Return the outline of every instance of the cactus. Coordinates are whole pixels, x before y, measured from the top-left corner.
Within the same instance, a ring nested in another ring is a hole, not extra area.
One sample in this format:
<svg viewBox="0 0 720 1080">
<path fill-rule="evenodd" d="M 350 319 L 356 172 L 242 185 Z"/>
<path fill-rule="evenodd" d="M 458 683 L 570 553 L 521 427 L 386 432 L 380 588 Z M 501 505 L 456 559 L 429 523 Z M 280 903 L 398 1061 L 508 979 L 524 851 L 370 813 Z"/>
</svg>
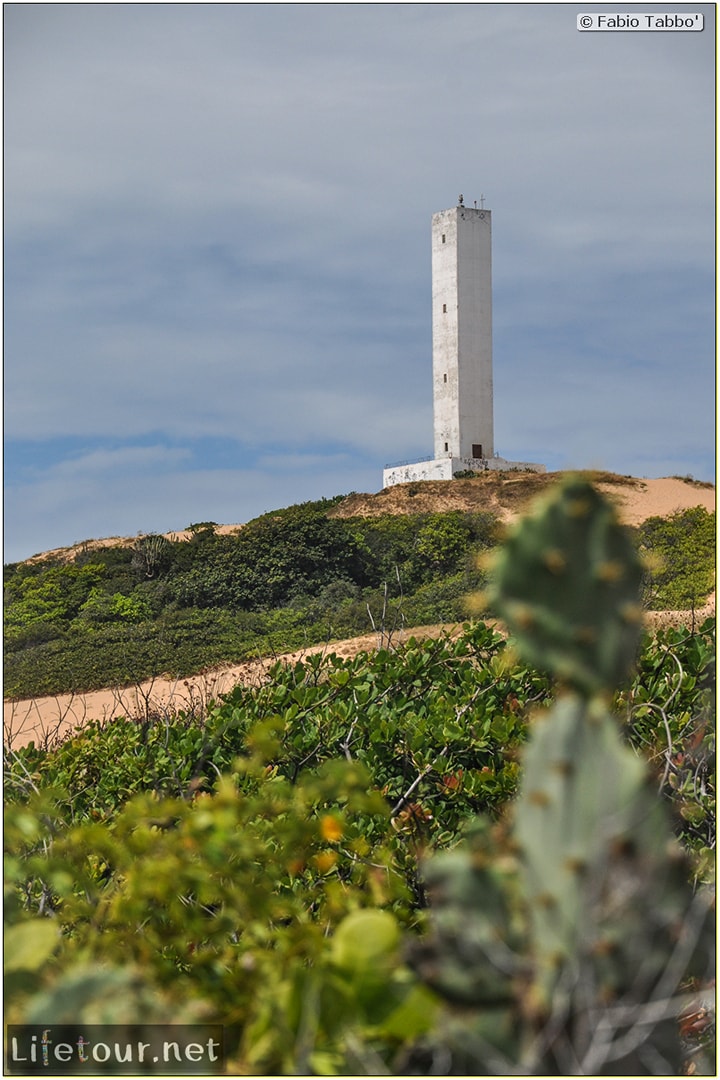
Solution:
<svg viewBox="0 0 720 1080">
<path fill-rule="evenodd" d="M 599 994 L 614 997 L 635 985 L 641 967 L 646 988 L 652 988 L 668 961 L 664 949 L 657 950 L 657 935 L 671 936 L 688 903 L 684 857 L 671 840 L 664 807 L 650 786 L 644 763 L 624 744 L 615 721 L 599 701 L 589 704 L 576 697 L 567 697 L 536 719 L 524 758 L 523 788 L 514 808 L 514 836 L 520 850 L 521 877 L 529 911 L 530 944 L 535 960 L 535 988 L 538 1005 L 557 1007 L 557 980 L 570 964 L 578 969 L 598 958 L 594 976 Z"/>
<path fill-rule="evenodd" d="M 504 1070 L 491 1067 L 497 1057 L 502 1063 L 515 1053 L 521 1034 L 516 1003 L 516 984 L 528 975 L 527 963 L 522 954 L 523 938 L 514 907 L 517 864 L 509 851 L 498 857 L 499 839 L 488 822 L 481 818 L 474 822 L 464 847 L 435 855 L 425 863 L 423 877 L 432 914 L 431 932 L 406 948 L 407 961 L 427 985 L 450 1004 L 440 1033 L 413 1046 L 398 1072 L 410 1074 L 444 1072 L 466 1075 L 479 1071 L 490 1073 Z"/>
<path fill-rule="evenodd" d="M 641 617 L 638 597 L 643 568 L 628 533 L 619 525 L 613 507 L 588 483 L 580 478 L 567 480 L 540 506 L 536 517 L 525 519 L 509 538 L 496 559 L 494 577 L 487 596 L 490 603 L 517 638 L 517 646 L 528 663 L 548 671 L 586 695 L 618 686 L 634 664 L 641 631 Z"/>
<path fill-rule="evenodd" d="M 511 954 L 519 943 L 512 923 L 506 879 L 508 870 L 514 871 L 514 864 L 498 864 L 491 843 L 489 826 L 480 820 L 471 839 L 471 856 L 460 850 L 439 853 L 425 868 L 424 881 L 428 897 L 435 914 L 432 937 L 413 948 L 413 964 L 430 987 L 460 1005 L 496 1004 L 513 1001 L 512 980 L 516 973 L 516 963 Z"/>
<path fill-rule="evenodd" d="M 156 534 L 149 534 L 139 539 L 134 547 L 132 562 L 133 566 L 141 570 L 147 578 L 154 578 L 160 571 L 170 549 L 170 544 L 164 536 Z"/>
<path fill-rule="evenodd" d="M 512 630 L 523 658 L 552 673 L 565 688 L 553 706 L 534 716 L 524 756 L 521 791 L 508 816 L 512 833 L 493 845 L 488 827 L 478 833 L 482 843 L 433 858 L 424 869 L 433 912 L 431 936 L 410 950 L 409 963 L 444 998 L 465 1005 L 464 1015 L 450 1014 L 440 1042 L 451 1059 L 446 1071 L 608 1074 L 672 1072 L 680 1069 L 682 1056 L 675 1015 L 681 1010 L 677 992 L 689 975 L 705 975 L 713 948 L 708 896 L 691 894 L 685 857 L 674 842 L 662 803 L 650 786 L 645 764 L 626 744 L 605 702 L 631 669 L 639 639 L 638 596 L 642 565 L 608 503 L 584 480 L 571 480 L 554 493 L 534 517 L 522 522 L 498 557 L 490 601 Z M 437 1057 L 438 1044 L 424 1050 Z"/>
</svg>

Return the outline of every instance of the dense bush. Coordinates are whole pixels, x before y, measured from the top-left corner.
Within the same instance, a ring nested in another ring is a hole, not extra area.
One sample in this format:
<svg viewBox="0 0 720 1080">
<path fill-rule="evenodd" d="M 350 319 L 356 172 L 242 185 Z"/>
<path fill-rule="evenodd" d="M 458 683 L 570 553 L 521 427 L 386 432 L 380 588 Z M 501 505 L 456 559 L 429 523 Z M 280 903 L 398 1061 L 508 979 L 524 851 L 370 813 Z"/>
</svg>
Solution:
<svg viewBox="0 0 720 1080">
<path fill-rule="evenodd" d="M 441 622 L 458 623 L 468 617 L 467 595 L 482 586 L 477 556 L 495 546 L 500 528 L 492 513 L 452 512 L 342 519 L 328 516 L 341 497 L 291 507 L 260 516 L 234 535 L 219 535 L 212 521 L 192 525 L 190 540 L 172 542 L 158 536 L 141 537 L 130 547 L 108 547 L 78 553 L 74 563 L 15 564 L 5 569 L 5 694 L 18 697 L 81 691 L 137 681 L 163 673 L 186 677 L 201 668 L 273 650 L 282 651 L 364 632 Z M 690 608 L 703 600 L 711 588 L 714 559 L 714 516 L 697 507 L 665 519 L 651 519 L 636 532 L 641 552 L 651 557 L 644 590 L 648 606 Z"/>
<path fill-rule="evenodd" d="M 464 634 L 343 660 L 330 653 L 274 669 L 260 688 L 238 687 L 205 712 L 96 723 L 52 750 L 29 747 L 6 756 L 6 1014 L 9 1022 L 164 1023 L 204 1019 L 224 1024 L 228 1073 L 383 1073 L 503 1071 L 496 1062 L 529 1062 L 540 1073 L 596 1029 L 580 1025 L 599 985 L 602 1020 L 607 1024 L 615 985 L 636 1010 L 645 1006 L 635 993 L 650 969 L 672 995 L 691 958 L 706 961 L 706 942 L 664 967 L 690 885 L 713 874 L 714 806 L 712 707 L 713 625 L 644 638 L 635 675 L 624 678 L 636 651 L 638 610 L 626 602 L 633 581 L 627 547 L 599 556 L 589 578 L 618 595 L 615 607 L 596 606 L 593 592 L 557 588 L 557 579 L 574 560 L 534 542 L 518 549 L 540 562 L 523 570 L 531 600 L 510 594 L 510 615 L 537 637 L 532 649 L 517 635 L 525 657 L 485 624 L 466 627 Z M 567 891 L 557 904 L 528 905 L 523 890 L 523 858 L 556 889 L 563 874 L 582 884 L 587 863 L 571 846 L 578 840 L 600 855 L 599 894 L 603 940 L 583 937 L 588 909 Z M 556 909 L 585 949 L 582 960 L 591 982 L 563 981 L 558 1007 L 554 1001 L 557 966 L 552 950 Z M 633 1026 L 628 1044 L 622 1021 L 610 1031 L 620 1062 L 647 1063 L 634 1052 L 657 1027 L 674 1062 L 678 1036 L 673 1013 Z M 598 828 L 592 800 L 615 813 L 606 796 L 619 776 L 642 812 L 622 818 L 631 838 Z M 571 737 L 579 758 L 556 761 L 542 748 L 557 725 Z M 655 788 L 662 791 L 692 865 L 673 855 Z M 525 850 L 508 836 L 519 821 L 537 837 Z M 535 657 L 566 684 L 556 704 L 550 677 L 534 668 Z M 548 820 L 556 829 L 543 832 L 543 808 L 553 803 L 545 788 L 563 796 Z M 590 681 L 586 663 L 616 674 L 607 686 Z M 435 534 L 438 552 L 453 551 L 455 527 Z M 343 578 L 340 603 L 358 603 L 355 584 Z M 649 759 L 655 775 L 649 788 L 640 755 L 627 749 L 628 740 Z M 589 1060 L 613 1061 L 590 1036 Z M 552 618 L 552 604 L 562 598 L 572 617 Z M 607 710 L 614 685 L 624 676 L 612 699 L 625 739 Z M 512 801 L 529 768 L 533 782 Z M 584 737 L 594 750 L 583 757 Z"/>
<path fill-rule="evenodd" d="M 263 613 L 191 608 L 176 610 L 170 609 L 158 619 L 138 623 L 118 619 L 105 623 L 76 622 L 60 636 L 27 649 L 8 651 L 5 660 L 5 694 L 10 697 L 36 696 L 128 685 L 159 675 L 183 677 L 226 660 L 236 660 L 299 648 L 326 640 L 332 628 L 328 621 L 311 622 L 306 611 L 295 608 L 282 608 Z"/>
<path fill-rule="evenodd" d="M 468 629 L 457 641 L 445 637 L 344 660 L 332 653 L 312 655 L 292 666 L 277 664 L 260 689 L 238 686 L 203 717 L 183 714 L 142 722 L 120 718 L 104 725 L 91 725 L 49 754 L 33 747 L 18 751 L 6 779 L 9 798 L 22 797 L 27 773 L 35 774 L 43 786 L 60 787 L 66 792 L 67 808 L 74 819 L 116 808 L 131 792 L 147 790 L 180 797 L 190 790 L 210 789 L 219 772 L 230 768 L 256 725 L 271 720 L 280 741 L 272 762 L 274 773 L 295 781 L 302 771 L 341 755 L 362 762 L 391 806 L 401 800 L 405 789 L 423 775 L 411 802 L 428 816 L 408 823 L 427 839 L 453 836 L 460 820 L 472 812 L 500 804 L 513 791 L 516 772 L 513 749 L 524 737 L 523 707 L 527 701 L 540 702 L 550 694 L 548 681 L 523 667 L 505 668 L 506 642 L 483 624 Z"/>
<path fill-rule="evenodd" d="M 714 586 L 716 539 L 715 515 L 700 507 L 695 507 L 664 517 L 651 517 L 638 528 L 637 535 L 640 551 L 647 558 L 648 566 L 644 588 L 645 603 L 654 610 L 690 609 L 702 604 Z"/>
<path fill-rule="evenodd" d="M 447 842 L 466 814 L 501 805 L 514 790 L 516 749 L 525 737 L 527 706 L 539 707 L 552 696 L 548 680 L 514 661 L 505 640 L 481 623 L 468 628 L 456 641 L 445 636 L 343 660 L 329 649 L 288 667 L 278 662 L 261 688 L 239 686 L 208 710 L 114 720 L 90 726 L 49 753 L 32 745 L 8 756 L 5 786 L 6 800 L 24 800 L 34 783 L 61 790 L 71 819 L 114 812 L 132 794 L 145 791 L 174 796 L 210 789 L 219 772 L 230 768 L 254 726 L 274 717 L 281 743 L 272 764 L 277 773 L 294 781 L 302 771 L 345 753 L 363 763 L 393 806 L 422 772 L 424 776 L 410 801 L 423 812 L 407 823 L 426 840 Z M 714 626 L 709 620 L 697 634 L 671 629 L 646 636 L 634 680 L 617 694 L 615 703 L 629 738 L 653 765 L 665 793 L 676 808 L 678 835 L 698 856 L 698 875 L 707 878 L 714 843 L 713 776 Z"/>
<path fill-rule="evenodd" d="M 80 554 L 75 564 L 15 564 L 6 575 L 5 694 L 18 697 L 81 691 L 137 681 L 162 673 L 184 676 L 210 665 L 275 650 L 282 651 L 367 631 L 386 622 L 389 627 L 422 622 L 461 621 L 468 615 L 463 597 L 479 584 L 475 555 L 493 543 L 497 525 L 492 515 L 463 513 L 386 516 L 378 519 L 340 519 L 327 516 L 337 500 L 322 500 L 263 515 L 232 536 L 219 535 L 212 522 L 193 526 L 190 540 L 172 542 L 157 536 L 142 537 L 130 548 L 104 548 Z"/>
</svg>

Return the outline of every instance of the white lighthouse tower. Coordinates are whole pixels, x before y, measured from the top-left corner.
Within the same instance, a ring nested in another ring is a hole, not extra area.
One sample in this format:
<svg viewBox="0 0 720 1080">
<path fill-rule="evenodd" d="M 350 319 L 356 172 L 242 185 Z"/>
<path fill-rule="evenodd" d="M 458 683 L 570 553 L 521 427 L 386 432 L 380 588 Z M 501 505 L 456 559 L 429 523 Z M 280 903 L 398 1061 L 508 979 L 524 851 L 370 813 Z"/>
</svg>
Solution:
<svg viewBox="0 0 720 1080">
<path fill-rule="evenodd" d="M 464 207 L 462 197 L 458 207 L 436 213 L 432 220 L 432 301 L 434 448 L 436 460 L 450 455 L 454 458 L 480 460 L 493 458 L 493 432 L 491 214 L 489 210 Z"/>
<path fill-rule="evenodd" d="M 386 466 L 383 476 L 384 486 L 420 480 L 450 480 L 458 471 L 514 468 L 545 472 L 544 466 L 525 462 L 511 462 L 496 456 L 494 448 L 492 331 L 492 266 L 491 211 L 482 207 L 467 207 L 461 195 L 456 207 L 436 213 L 432 219 L 432 308 L 434 457 L 421 462 Z"/>
</svg>

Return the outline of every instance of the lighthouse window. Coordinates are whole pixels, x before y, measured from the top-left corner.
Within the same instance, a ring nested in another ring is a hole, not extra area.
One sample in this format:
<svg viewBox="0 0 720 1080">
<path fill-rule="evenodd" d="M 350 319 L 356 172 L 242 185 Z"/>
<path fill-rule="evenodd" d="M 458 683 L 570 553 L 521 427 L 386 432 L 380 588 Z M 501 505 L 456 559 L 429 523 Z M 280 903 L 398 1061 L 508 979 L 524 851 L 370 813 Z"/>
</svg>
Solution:
<svg viewBox="0 0 720 1080">
<path fill-rule="evenodd" d="M 442 234 L 442 242 L 443 244 L 446 243 L 446 234 Z"/>
<path fill-rule="evenodd" d="M 447 304 L 444 303 L 443 306 L 442 311 L 443 309 L 443 313 L 447 313 Z"/>
<path fill-rule="evenodd" d="M 443 376 L 443 379 L 444 383 L 447 383 L 447 376 L 446 372 Z"/>
<path fill-rule="evenodd" d="M 449 447 L 448 446 L 448 442 L 445 442 L 444 444 L 444 448 L 447 453 Z"/>
</svg>

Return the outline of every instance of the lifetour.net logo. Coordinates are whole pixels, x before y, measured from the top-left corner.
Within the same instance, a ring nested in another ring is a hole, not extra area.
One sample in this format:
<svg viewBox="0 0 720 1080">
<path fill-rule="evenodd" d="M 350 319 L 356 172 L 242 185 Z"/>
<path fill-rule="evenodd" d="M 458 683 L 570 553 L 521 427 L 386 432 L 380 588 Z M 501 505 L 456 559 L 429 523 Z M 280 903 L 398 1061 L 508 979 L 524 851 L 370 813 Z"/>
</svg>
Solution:
<svg viewBox="0 0 720 1080">
<path fill-rule="evenodd" d="M 223 1071 L 223 1026 L 204 1024 L 180 1025 L 48 1025 L 9 1025 L 6 1030 L 6 1071 L 8 1075 L 38 1076 L 143 1075 L 212 1075 Z"/>
</svg>

